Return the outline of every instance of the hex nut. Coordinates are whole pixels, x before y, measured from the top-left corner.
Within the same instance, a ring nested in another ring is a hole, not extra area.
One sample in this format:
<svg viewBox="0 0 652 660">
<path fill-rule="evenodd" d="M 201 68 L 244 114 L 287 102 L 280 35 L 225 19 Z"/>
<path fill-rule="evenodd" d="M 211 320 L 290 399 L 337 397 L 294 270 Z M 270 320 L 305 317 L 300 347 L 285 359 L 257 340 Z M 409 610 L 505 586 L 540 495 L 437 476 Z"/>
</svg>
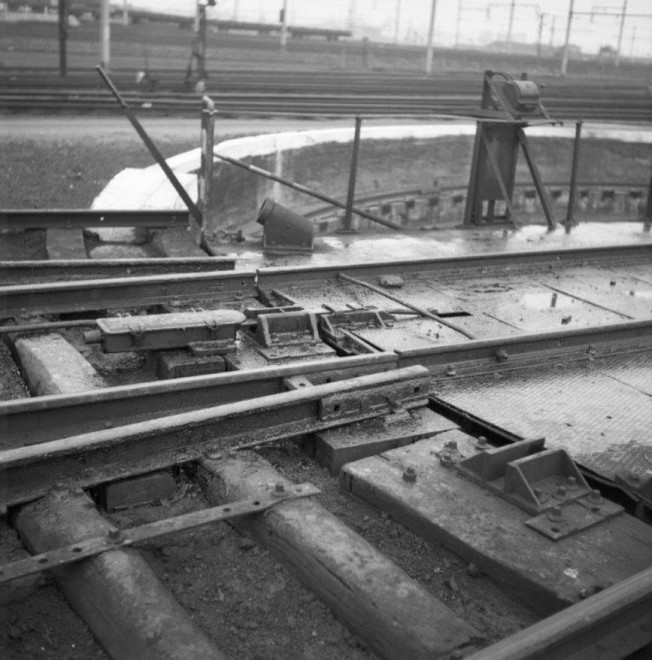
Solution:
<svg viewBox="0 0 652 660">
<path fill-rule="evenodd" d="M 403 472 L 403 480 L 409 483 L 414 483 L 417 478 L 417 474 L 415 468 L 412 466 L 406 466 Z"/>
</svg>

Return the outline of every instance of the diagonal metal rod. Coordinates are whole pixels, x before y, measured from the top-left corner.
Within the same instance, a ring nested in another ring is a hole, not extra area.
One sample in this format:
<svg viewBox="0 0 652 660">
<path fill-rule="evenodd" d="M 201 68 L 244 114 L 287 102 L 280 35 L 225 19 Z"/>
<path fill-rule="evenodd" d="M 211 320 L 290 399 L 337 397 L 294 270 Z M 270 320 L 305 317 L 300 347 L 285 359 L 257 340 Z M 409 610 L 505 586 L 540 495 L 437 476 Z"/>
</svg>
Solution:
<svg viewBox="0 0 652 660">
<path fill-rule="evenodd" d="M 351 283 L 364 287 L 377 293 L 412 310 L 423 317 L 433 320 L 457 332 L 470 339 L 475 339 L 475 336 L 462 328 L 420 307 L 406 301 L 385 291 L 382 289 L 364 281 L 339 272 L 338 278 Z"/>
<path fill-rule="evenodd" d="M 144 129 L 111 80 L 108 75 L 101 66 L 97 66 L 96 70 L 122 108 L 127 118 L 143 141 L 155 160 L 179 195 L 194 218 L 201 226 L 202 222 L 202 214 L 200 210 L 190 197 L 185 189 L 167 163 L 158 149 Z"/>
<path fill-rule="evenodd" d="M 215 154 L 216 157 L 228 163 L 269 179 L 342 209 L 346 209 L 346 205 L 336 199 L 308 188 L 307 187 L 274 174 L 268 171 L 246 163 L 240 160 L 220 154 Z M 358 208 L 354 207 L 350 210 L 357 215 L 398 231 L 404 232 L 404 228 L 397 224 Z"/>
</svg>

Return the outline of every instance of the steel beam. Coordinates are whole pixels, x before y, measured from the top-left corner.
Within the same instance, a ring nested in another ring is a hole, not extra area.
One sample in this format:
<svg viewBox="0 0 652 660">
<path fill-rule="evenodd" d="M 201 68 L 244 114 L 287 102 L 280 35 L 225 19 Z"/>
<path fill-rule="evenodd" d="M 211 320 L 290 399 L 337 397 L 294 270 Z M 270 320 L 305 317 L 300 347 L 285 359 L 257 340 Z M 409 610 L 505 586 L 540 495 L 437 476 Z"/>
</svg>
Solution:
<svg viewBox="0 0 652 660">
<path fill-rule="evenodd" d="M 150 228 L 183 227 L 188 225 L 189 217 L 189 211 L 149 210 L 106 210 L 84 209 L 1 209 L 0 214 L 0 228 L 8 230 L 40 229 L 63 228 L 70 229 L 92 227 L 143 227 Z"/>
<path fill-rule="evenodd" d="M 286 392 L 285 379 L 302 376 L 315 385 L 345 380 L 362 375 L 392 370 L 397 367 L 397 356 L 391 352 L 350 357 L 312 361 L 241 371 L 237 371 L 114 387 L 79 394 L 42 396 L 4 402 L 0 402 L 0 445 L 3 449 L 46 442 L 78 434 L 80 426 L 90 432 L 137 422 L 167 414 L 185 412 L 213 405 L 221 405 Z"/>
<path fill-rule="evenodd" d="M 56 485 L 66 488 L 88 487 L 109 481 L 195 460 L 206 453 L 271 442 L 388 414 L 396 407 L 397 403 L 408 409 L 425 405 L 428 386 L 428 371 L 424 367 L 417 366 L 299 389 L 256 399 L 202 409 L 124 426 L 0 452 L 0 507 L 19 504 L 41 497 Z"/>
</svg>

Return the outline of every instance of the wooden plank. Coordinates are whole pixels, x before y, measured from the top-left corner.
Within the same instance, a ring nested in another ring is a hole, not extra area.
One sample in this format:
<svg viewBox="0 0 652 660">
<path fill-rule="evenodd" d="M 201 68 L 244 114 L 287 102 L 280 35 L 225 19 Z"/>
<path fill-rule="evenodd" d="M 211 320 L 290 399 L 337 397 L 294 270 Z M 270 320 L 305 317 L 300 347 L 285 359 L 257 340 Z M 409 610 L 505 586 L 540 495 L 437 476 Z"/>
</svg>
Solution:
<svg viewBox="0 0 652 660">
<path fill-rule="evenodd" d="M 350 629 L 364 639 L 381 658 L 431 659 L 449 657 L 452 652 L 468 648 L 479 641 L 478 633 L 377 550 L 318 503 L 311 498 L 279 504 L 263 516 L 237 522 L 237 527 L 268 549 L 308 587 L 322 599 Z M 228 457 L 222 461 L 203 459 L 198 477 L 207 497 L 214 504 L 236 501 L 268 490 L 277 484 L 290 485 L 268 462 L 256 455 L 239 453 L 237 458 Z"/>
<path fill-rule="evenodd" d="M 332 475 L 337 475 L 344 464 L 412 443 L 442 432 L 459 428 L 455 423 L 427 408 L 422 408 L 417 410 L 408 411 L 320 432 L 315 434 L 312 452 L 320 465 L 329 469 Z"/>
<path fill-rule="evenodd" d="M 340 483 L 345 491 L 384 510 L 426 540 L 446 546 L 490 576 L 506 591 L 544 613 L 550 613 L 625 579 L 649 566 L 652 555 L 652 528 L 640 521 L 624 514 L 555 543 L 523 524 L 531 516 L 483 488 L 461 477 L 453 470 L 441 465 L 438 454 L 447 442 L 455 440 L 462 456 L 476 452 L 474 439 L 459 431 L 451 431 L 414 444 L 346 465 L 341 472 Z M 405 466 L 415 466 L 417 480 L 412 484 L 402 479 Z"/>
<path fill-rule="evenodd" d="M 201 629 L 197 627 L 136 551 L 120 549 L 108 552 L 53 572 L 68 601 L 91 629 L 101 645 L 110 657 L 122 660 L 155 660 L 162 658 L 184 660 L 221 660 L 226 657 Z M 115 528 L 100 516 L 89 497 L 82 492 L 55 491 L 46 498 L 21 508 L 15 519 L 15 526 L 31 551 L 38 553 L 96 536 L 104 535 Z"/>
</svg>

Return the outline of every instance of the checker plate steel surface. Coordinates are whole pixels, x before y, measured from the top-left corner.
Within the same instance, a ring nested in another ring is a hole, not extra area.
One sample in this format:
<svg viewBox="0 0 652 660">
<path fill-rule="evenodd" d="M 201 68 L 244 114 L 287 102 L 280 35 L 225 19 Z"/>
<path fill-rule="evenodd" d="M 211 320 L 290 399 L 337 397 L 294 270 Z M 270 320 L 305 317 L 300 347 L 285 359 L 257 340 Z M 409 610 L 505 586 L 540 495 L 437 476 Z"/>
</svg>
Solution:
<svg viewBox="0 0 652 660">
<path fill-rule="evenodd" d="M 562 360 L 540 367 L 498 374 L 460 378 L 438 384 L 437 397 L 477 417 L 523 437 L 545 436 L 548 448 L 566 448 L 580 464 L 613 480 L 616 470 L 652 470 L 652 352 L 614 356 L 587 363 L 566 363 Z"/>
</svg>

